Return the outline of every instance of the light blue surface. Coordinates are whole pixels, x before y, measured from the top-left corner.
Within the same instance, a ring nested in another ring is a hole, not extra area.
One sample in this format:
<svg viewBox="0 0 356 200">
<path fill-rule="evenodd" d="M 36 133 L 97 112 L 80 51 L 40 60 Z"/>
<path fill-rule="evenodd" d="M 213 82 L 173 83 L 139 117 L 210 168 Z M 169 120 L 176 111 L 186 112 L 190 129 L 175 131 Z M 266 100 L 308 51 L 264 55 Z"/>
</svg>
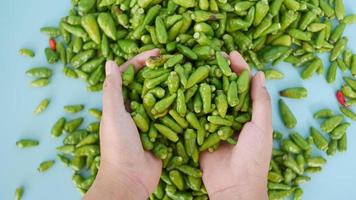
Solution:
<svg viewBox="0 0 356 200">
<path fill-rule="evenodd" d="M 47 44 L 47 38 L 38 31 L 40 27 L 51 25 L 56 26 L 60 18 L 66 15 L 70 6 L 70 0 L 59 1 L 51 0 L 1 0 L 0 15 L 0 87 L 1 93 L 0 102 L 2 113 L 0 120 L 1 135 L 0 144 L 0 198 L 5 200 L 12 199 L 15 188 L 21 185 L 25 187 L 24 199 L 40 200 L 45 199 L 59 200 L 66 199 L 79 199 L 80 195 L 73 186 L 71 180 L 71 171 L 58 163 L 51 170 L 44 174 L 39 174 L 36 169 L 40 162 L 47 159 L 54 159 L 56 154 L 55 147 L 59 145 L 61 140 L 52 139 L 49 133 L 52 125 L 60 116 L 64 115 L 62 107 L 67 104 L 85 103 L 87 107 L 101 107 L 101 93 L 95 94 L 86 92 L 84 83 L 66 78 L 61 72 L 61 66 L 54 66 L 55 76 L 51 79 L 52 84 L 44 89 L 37 89 L 29 86 L 30 78 L 25 76 L 24 71 L 34 66 L 47 65 L 43 53 L 43 49 Z M 328 86 L 323 76 L 315 76 L 307 81 L 302 81 L 298 71 L 287 64 L 282 64 L 277 67 L 286 74 L 287 78 L 281 81 L 269 82 L 268 86 L 273 102 L 273 120 L 274 128 L 287 133 L 287 129 L 282 126 L 277 110 L 278 91 L 287 87 L 304 85 L 309 91 L 309 97 L 305 100 L 286 100 L 298 118 L 298 125 L 296 130 L 305 135 L 308 134 L 310 125 L 318 127 L 319 123 L 312 118 L 312 113 L 321 108 L 329 107 L 338 112 L 338 105 L 334 97 L 335 90 L 342 84 L 341 73 L 338 74 L 337 83 Z M 312 181 L 303 186 L 305 194 L 303 200 L 332 200 L 337 199 L 341 200 L 356 199 L 356 192 L 355 188 L 356 182 L 356 124 L 353 123 L 348 132 L 349 148 L 347 152 L 328 159 L 328 163 L 320 174 L 312 175 Z M 37 148 L 26 150 L 16 149 L 15 143 L 19 138 L 38 138 L 42 144 Z M 34 117 L 32 113 L 38 102 L 47 97 L 51 98 L 49 109 L 39 116 Z M 356 25 L 346 27 L 346 35 L 350 39 L 349 46 L 356 53 Z M 25 58 L 18 55 L 17 50 L 23 47 L 28 47 L 35 50 L 37 55 L 34 59 Z M 352 0 L 345 0 L 348 13 L 356 13 L 356 3 Z M 88 123 L 95 120 L 92 118 L 88 118 Z"/>
</svg>

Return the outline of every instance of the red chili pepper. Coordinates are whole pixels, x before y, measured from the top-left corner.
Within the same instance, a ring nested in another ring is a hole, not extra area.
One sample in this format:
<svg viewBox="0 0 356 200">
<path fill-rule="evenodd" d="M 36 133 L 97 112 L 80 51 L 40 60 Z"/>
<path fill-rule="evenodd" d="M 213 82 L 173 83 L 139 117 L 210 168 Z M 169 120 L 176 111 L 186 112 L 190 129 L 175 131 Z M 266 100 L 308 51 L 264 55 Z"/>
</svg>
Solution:
<svg viewBox="0 0 356 200">
<path fill-rule="evenodd" d="M 343 92 L 339 90 L 338 92 L 337 90 L 336 97 L 338 101 L 342 106 L 346 106 L 346 102 L 344 94 L 342 93 Z"/>
<path fill-rule="evenodd" d="M 49 45 L 52 50 L 56 51 L 56 43 L 55 39 L 50 39 L 49 41 Z"/>
</svg>

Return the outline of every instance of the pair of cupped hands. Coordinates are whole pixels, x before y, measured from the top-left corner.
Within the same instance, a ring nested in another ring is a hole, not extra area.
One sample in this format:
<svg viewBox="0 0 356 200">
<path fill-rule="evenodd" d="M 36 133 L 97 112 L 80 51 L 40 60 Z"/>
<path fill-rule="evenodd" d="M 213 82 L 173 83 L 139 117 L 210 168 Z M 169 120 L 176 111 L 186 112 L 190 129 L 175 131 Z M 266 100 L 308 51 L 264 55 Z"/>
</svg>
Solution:
<svg viewBox="0 0 356 200">
<path fill-rule="evenodd" d="M 127 68 L 129 64 L 133 64 L 136 71 L 143 67 L 147 58 L 159 55 L 159 50 L 155 49 L 139 54 L 119 67 L 112 61 L 106 62 L 106 78 L 103 89 L 103 114 L 101 122 L 100 131 L 101 164 L 96 178 L 90 189 L 84 197 L 85 200 L 109 200 L 113 199 L 138 200 L 146 200 L 155 189 L 159 181 L 162 168 L 162 162 L 150 153 L 144 150 L 141 144 L 138 130 L 128 111 L 126 111 L 122 94 L 122 82 L 121 75 Z M 237 145 L 222 144 L 214 153 L 204 152 L 200 157 L 200 167 L 203 173 L 203 181 L 210 199 L 263 200 L 268 199 L 267 190 L 267 177 L 272 148 L 272 129 L 270 97 L 265 87 L 265 80 L 263 72 L 258 72 L 253 76 L 251 84 L 252 116 L 251 121 L 245 124 L 238 137 Z M 229 55 L 232 70 L 238 74 L 249 68 L 246 62 L 236 50 Z"/>
</svg>

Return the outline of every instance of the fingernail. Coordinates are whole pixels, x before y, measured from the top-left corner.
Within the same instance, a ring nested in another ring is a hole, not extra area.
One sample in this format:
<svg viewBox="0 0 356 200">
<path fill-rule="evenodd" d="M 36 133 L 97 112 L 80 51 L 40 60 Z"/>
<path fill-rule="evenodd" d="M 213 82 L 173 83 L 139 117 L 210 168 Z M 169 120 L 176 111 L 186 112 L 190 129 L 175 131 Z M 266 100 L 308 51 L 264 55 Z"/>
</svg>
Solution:
<svg viewBox="0 0 356 200">
<path fill-rule="evenodd" d="M 259 81 L 262 87 L 265 87 L 265 76 L 263 72 L 258 72 L 259 77 Z"/>
<path fill-rule="evenodd" d="M 105 68 L 106 73 L 106 77 L 107 76 L 113 73 L 114 67 L 113 63 L 111 62 L 113 61 L 107 61 Z"/>
</svg>

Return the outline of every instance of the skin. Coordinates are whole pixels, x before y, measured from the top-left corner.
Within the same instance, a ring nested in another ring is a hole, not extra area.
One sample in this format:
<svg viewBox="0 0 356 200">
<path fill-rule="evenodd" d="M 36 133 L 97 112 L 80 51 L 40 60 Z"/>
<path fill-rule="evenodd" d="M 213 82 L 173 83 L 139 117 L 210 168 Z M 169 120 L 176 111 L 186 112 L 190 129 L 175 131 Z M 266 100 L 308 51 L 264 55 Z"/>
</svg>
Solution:
<svg viewBox="0 0 356 200">
<path fill-rule="evenodd" d="M 103 115 L 100 130 L 101 163 L 99 171 L 94 183 L 83 199 L 88 200 L 101 199 L 105 200 L 114 199 L 146 199 L 154 190 L 158 183 L 161 172 L 162 163 L 150 153 L 145 151 L 141 144 L 138 131 L 129 113 L 126 111 L 122 95 L 122 86 L 121 73 L 131 64 L 135 64 L 135 71 L 143 67 L 146 59 L 151 56 L 157 56 L 160 52 L 156 49 L 138 55 L 118 68 L 114 62 L 110 61 L 106 62 L 106 78 L 103 91 Z M 203 173 L 203 180 L 209 195 L 210 199 L 230 199 L 247 200 L 254 199 L 267 200 L 267 177 L 272 148 L 272 130 L 270 97 L 265 87 L 265 81 L 263 73 L 259 72 L 252 79 L 252 92 L 253 112 L 251 121 L 245 124 L 239 135 L 239 140 L 236 146 L 224 144 L 216 151 L 212 153 L 205 152 L 200 156 L 201 169 Z M 230 57 L 232 70 L 238 74 L 249 67 L 239 53 L 231 52 Z"/>
</svg>

